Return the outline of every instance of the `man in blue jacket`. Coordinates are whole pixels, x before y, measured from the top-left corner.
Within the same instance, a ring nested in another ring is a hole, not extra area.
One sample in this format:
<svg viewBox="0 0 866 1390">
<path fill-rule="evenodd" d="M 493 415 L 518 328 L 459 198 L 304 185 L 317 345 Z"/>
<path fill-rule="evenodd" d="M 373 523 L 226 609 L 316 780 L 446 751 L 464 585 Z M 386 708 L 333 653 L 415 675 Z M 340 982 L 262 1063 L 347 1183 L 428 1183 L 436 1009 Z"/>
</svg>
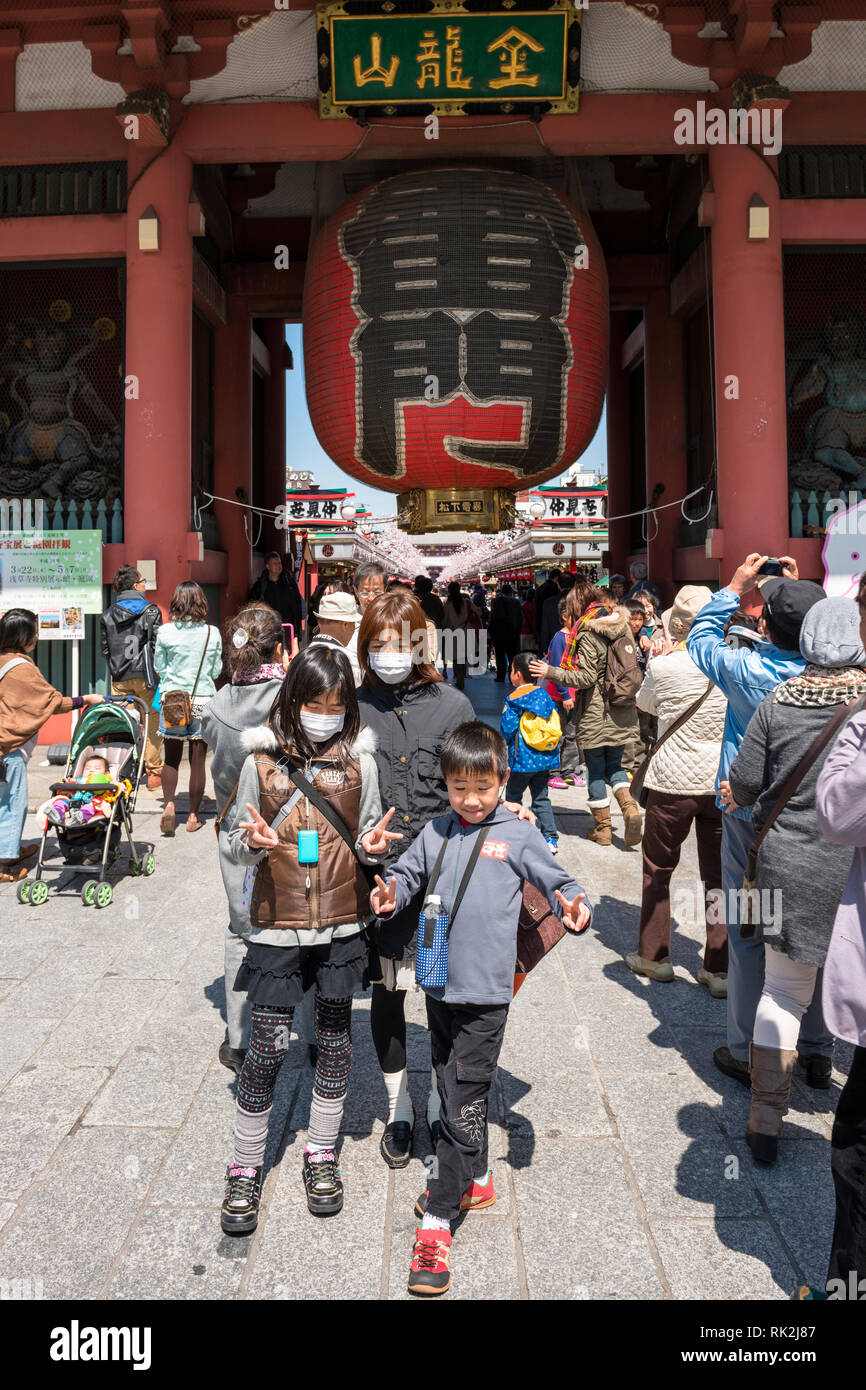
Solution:
<svg viewBox="0 0 866 1390">
<path fill-rule="evenodd" d="M 750 720 L 762 699 L 782 682 L 799 673 L 806 664 L 799 651 L 800 626 L 808 610 L 826 594 L 819 584 L 799 579 L 796 561 L 782 556 L 783 576 L 761 579 L 759 574 L 768 557 L 753 553 L 739 566 L 729 584 L 718 591 L 694 620 L 687 639 L 687 652 L 700 670 L 722 690 L 728 700 L 717 783 L 717 793 L 737 753 Z M 750 1086 L 749 1047 L 764 978 L 764 944 L 759 934 L 742 939 L 739 929 L 739 909 L 748 852 L 754 837 L 750 807 L 738 807 L 723 817 L 722 879 L 729 943 L 727 1010 L 727 1046 L 718 1048 L 713 1058 L 719 1070 Z M 764 640 L 753 649 L 729 647 L 725 638 L 725 625 L 740 606 L 741 597 L 758 587 L 765 606 L 757 631 Z M 816 988 L 814 1001 L 802 1020 L 798 1050 L 801 1057 L 831 1057 L 832 1039 L 825 1029 L 820 1004 L 820 988 Z M 725 807 L 717 794 L 717 805 Z"/>
</svg>

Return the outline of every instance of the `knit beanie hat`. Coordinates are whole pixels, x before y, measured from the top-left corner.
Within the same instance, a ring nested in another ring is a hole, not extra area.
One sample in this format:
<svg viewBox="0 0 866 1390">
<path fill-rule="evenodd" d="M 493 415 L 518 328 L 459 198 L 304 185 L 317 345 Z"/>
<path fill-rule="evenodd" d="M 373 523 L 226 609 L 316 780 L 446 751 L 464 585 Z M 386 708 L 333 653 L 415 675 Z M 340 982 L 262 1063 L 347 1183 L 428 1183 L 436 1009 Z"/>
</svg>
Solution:
<svg viewBox="0 0 866 1390">
<path fill-rule="evenodd" d="M 800 653 L 808 663 L 827 667 L 866 666 L 866 653 L 861 642 L 859 630 L 859 611 L 855 600 L 843 597 L 824 598 L 812 606 L 803 619 L 800 636 Z"/>
</svg>

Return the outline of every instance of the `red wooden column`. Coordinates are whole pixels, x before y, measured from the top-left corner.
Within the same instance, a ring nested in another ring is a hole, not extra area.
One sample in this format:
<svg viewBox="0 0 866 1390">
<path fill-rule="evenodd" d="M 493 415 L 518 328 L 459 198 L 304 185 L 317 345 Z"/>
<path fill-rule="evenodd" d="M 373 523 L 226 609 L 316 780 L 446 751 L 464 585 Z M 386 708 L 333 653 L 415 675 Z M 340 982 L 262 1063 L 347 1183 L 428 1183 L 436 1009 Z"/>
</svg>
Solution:
<svg viewBox="0 0 866 1390">
<path fill-rule="evenodd" d="M 263 337 L 270 357 L 270 376 L 266 378 L 264 391 L 265 437 L 264 480 L 265 497 L 264 506 L 276 507 L 285 505 L 286 479 L 286 408 L 285 327 L 281 318 L 265 319 Z M 265 552 L 274 548 L 284 553 L 287 539 L 285 530 L 280 530 L 266 519 L 263 529 L 260 548 Z"/>
<path fill-rule="evenodd" d="M 191 559 L 198 559 L 197 540 L 191 532 L 191 365 L 192 243 L 187 215 L 192 178 L 192 164 L 179 145 L 172 145 L 145 171 L 130 192 L 126 224 L 126 389 L 138 395 L 125 400 L 124 437 L 124 552 L 127 563 L 156 559 L 157 600 L 165 609 L 178 582 L 189 577 Z M 139 250 L 139 217 L 151 206 L 159 222 L 159 250 L 147 252 Z"/>
<path fill-rule="evenodd" d="M 622 515 L 632 510 L 629 494 L 629 402 L 627 373 L 622 368 L 622 349 L 628 335 L 626 313 L 613 311 L 610 316 L 610 354 L 606 409 L 608 489 L 608 515 L 613 516 Z M 609 548 L 611 556 L 611 572 L 627 573 L 625 568 L 630 548 L 630 521 L 624 520 L 609 525 Z"/>
<path fill-rule="evenodd" d="M 663 288 L 649 292 L 644 312 L 645 342 L 644 357 L 647 500 L 651 499 L 657 484 L 663 484 L 664 490 L 657 499 L 660 506 L 683 497 L 687 490 L 686 418 L 682 323 L 669 314 L 669 289 Z M 661 588 L 665 602 L 674 597 L 673 552 L 678 543 L 682 514 L 679 507 L 669 507 L 646 519 L 648 543 L 647 563 L 650 579 Z"/>
<path fill-rule="evenodd" d="M 722 581 L 726 580 L 750 550 L 776 556 L 788 551 L 789 532 L 783 283 L 780 200 L 774 175 L 751 150 L 735 144 L 709 148 L 709 169 L 714 191 L 711 226 L 719 524 L 723 534 Z M 756 193 L 769 206 L 769 239 L 750 242 L 747 236 L 749 202 Z"/>
<path fill-rule="evenodd" d="M 221 547 L 227 554 L 227 574 L 222 616 L 227 619 L 246 601 L 251 581 L 251 540 L 257 535 L 258 521 L 254 515 L 231 503 L 243 500 L 250 503 L 252 480 L 252 350 L 251 319 L 243 301 L 229 296 L 227 323 L 216 330 L 214 349 L 214 493 L 231 501 L 213 503 L 219 524 Z M 236 497 L 237 489 L 242 489 L 243 499 Z"/>
</svg>

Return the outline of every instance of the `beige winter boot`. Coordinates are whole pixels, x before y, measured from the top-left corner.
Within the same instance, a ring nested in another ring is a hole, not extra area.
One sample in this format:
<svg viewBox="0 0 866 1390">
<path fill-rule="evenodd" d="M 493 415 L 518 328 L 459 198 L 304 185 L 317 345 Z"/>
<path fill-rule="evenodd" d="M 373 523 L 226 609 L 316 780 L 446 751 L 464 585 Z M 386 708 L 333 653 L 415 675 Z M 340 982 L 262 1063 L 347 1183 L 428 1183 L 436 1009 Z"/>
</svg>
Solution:
<svg viewBox="0 0 866 1390">
<path fill-rule="evenodd" d="M 770 1165 L 777 1160 L 778 1140 L 782 1132 L 783 1118 L 787 1112 L 793 1070 L 797 1055 L 796 1051 L 750 1045 L 750 1067 L 752 1102 L 746 1128 L 746 1141 L 756 1161 Z"/>
<path fill-rule="evenodd" d="M 590 804 L 589 808 L 593 816 L 594 824 L 586 833 L 585 838 L 600 845 L 610 845 L 612 841 L 610 805 L 606 803 L 602 805 L 594 805 Z"/>
<path fill-rule="evenodd" d="M 624 835 L 626 847 L 631 847 L 639 844 L 642 836 L 642 821 L 638 804 L 632 796 L 628 787 L 623 785 L 614 788 L 614 794 L 623 814 L 625 825 Z"/>
</svg>

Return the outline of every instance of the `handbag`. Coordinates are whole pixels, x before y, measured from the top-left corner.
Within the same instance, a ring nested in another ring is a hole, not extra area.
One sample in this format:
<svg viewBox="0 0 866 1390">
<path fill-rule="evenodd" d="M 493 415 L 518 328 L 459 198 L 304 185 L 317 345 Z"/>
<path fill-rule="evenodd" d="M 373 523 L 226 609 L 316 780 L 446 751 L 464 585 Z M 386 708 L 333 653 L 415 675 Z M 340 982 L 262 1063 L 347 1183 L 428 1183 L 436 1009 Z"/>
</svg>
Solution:
<svg viewBox="0 0 866 1390">
<path fill-rule="evenodd" d="M 686 709 L 665 731 L 648 754 L 633 777 L 629 789 L 632 797 L 636 799 L 641 807 L 645 808 L 648 802 L 648 790 L 643 786 L 652 759 L 666 741 L 683 727 L 697 712 L 713 690 L 715 684 L 709 680 L 704 693 Z"/>
<path fill-rule="evenodd" d="M 191 694 L 181 690 L 167 690 L 161 692 L 161 716 L 162 732 L 173 737 L 188 737 L 189 727 L 193 717 L 192 701 L 197 687 L 210 638 L 210 629 L 208 625 L 205 642 Z"/>
<path fill-rule="evenodd" d="M 445 908 L 439 896 L 434 892 L 441 870 L 452 827 L 442 843 L 426 890 L 424 906 L 419 917 L 418 941 L 416 953 L 415 975 L 418 986 L 430 988 L 443 988 L 447 983 L 448 941 L 452 927 L 490 827 L 482 823 L 475 832 L 476 838 L 456 896 L 450 909 Z"/>
<path fill-rule="evenodd" d="M 758 853 L 770 829 L 824 749 L 837 734 L 848 718 L 857 713 L 866 705 L 866 693 L 849 701 L 840 707 L 794 768 L 785 783 L 768 817 L 753 841 L 748 853 L 743 887 L 746 894 L 745 903 L 745 919 L 740 924 L 739 933 L 742 940 L 754 937 L 757 924 L 753 913 Z"/>
</svg>

